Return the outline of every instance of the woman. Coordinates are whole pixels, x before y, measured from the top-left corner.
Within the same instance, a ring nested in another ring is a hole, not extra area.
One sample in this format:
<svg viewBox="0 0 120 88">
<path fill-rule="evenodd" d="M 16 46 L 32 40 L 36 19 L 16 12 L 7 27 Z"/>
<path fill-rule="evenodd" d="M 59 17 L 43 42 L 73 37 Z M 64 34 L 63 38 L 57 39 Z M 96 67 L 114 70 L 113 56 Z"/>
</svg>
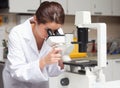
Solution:
<svg viewBox="0 0 120 88">
<path fill-rule="evenodd" d="M 41 3 L 41 5 L 40 6 L 33 17 L 28 19 L 24 23 L 17 26 L 12 29 L 9 35 L 8 46 L 8 50 L 9 52 L 7 58 L 8 56 L 8 62 L 7 60 L 6 65 L 3 72 L 4 88 L 48 88 L 48 78 L 52 76 L 56 76 L 60 74 L 62 72 L 63 66 L 61 59 L 61 53 L 60 55 L 61 50 L 58 48 L 53 48 L 46 43 L 46 41 L 45 41 L 48 36 L 47 31 L 47 29 L 51 29 L 52 31 L 53 32 L 57 30 L 62 33 L 61 27 L 64 23 L 64 20 L 65 16 L 64 11 L 62 7 L 59 3 L 53 2 L 49 2 L 48 1 Z"/>
</svg>

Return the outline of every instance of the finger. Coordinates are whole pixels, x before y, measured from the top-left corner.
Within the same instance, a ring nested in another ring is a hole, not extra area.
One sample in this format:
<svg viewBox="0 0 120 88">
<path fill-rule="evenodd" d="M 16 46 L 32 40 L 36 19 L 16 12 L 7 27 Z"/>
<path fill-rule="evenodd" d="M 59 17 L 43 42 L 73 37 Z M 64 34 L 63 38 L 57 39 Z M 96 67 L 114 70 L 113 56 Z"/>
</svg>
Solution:
<svg viewBox="0 0 120 88">
<path fill-rule="evenodd" d="M 52 58 L 62 58 L 62 55 L 59 53 L 51 55 L 54 57 Z"/>
<path fill-rule="evenodd" d="M 59 63 L 57 62 L 62 58 L 52 58 L 48 60 L 49 65 L 51 62 L 51 64 L 55 63 Z"/>
<path fill-rule="evenodd" d="M 54 48 L 53 51 L 54 54 L 60 53 L 62 50 L 59 48 Z"/>
<path fill-rule="evenodd" d="M 51 62 L 54 63 L 58 63 L 60 59 L 61 61 L 61 58 L 52 58 Z"/>
<path fill-rule="evenodd" d="M 53 48 L 57 48 L 58 47 L 55 43 L 52 47 Z"/>
<path fill-rule="evenodd" d="M 53 53 L 54 52 L 54 48 L 53 47 L 49 53 Z"/>
<path fill-rule="evenodd" d="M 62 60 L 60 60 L 59 59 L 58 64 L 61 68 L 62 69 L 64 69 L 64 65 Z"/>
</svg>

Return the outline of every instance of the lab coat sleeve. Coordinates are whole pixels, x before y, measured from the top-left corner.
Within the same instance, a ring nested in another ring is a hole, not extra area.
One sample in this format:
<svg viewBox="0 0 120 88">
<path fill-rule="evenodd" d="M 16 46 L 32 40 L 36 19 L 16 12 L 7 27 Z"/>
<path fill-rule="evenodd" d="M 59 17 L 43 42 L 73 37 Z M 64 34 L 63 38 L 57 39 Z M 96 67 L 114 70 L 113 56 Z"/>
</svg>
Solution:
<svg viewBox="0 0 120 88">
<path fill-rule="evenodd" d="M 38 60 L 31 62 L 27 62 L 25 58 L 25 56 L 21 47 L 21 38 L 18 36 L 20 35 L 15 32 L 11 32 L 9 36 L 8 47 L 9 51 L 8 56 L 9 65 L 8 66 L 10 75 L 15 79 L 19 80 L 20 81 L 34 83 L 35 81 L 35 83 L 39 82 L 38 83 L 42 81 L 46 81 L 48 80 L 46 68 L 43 69 L 43 71 L 40 70 L 39 65 L 39 60 Z"/>
<path fill-rule="evenodd" d="M 59 75 L 64 72 L 64 69 L 61 70 L 60 65 L 59 67 L 57 62 L 56 64 L 49 65 L 48 69 L 48 73 L 50 77 L 54 77 Z"/>
</svg>

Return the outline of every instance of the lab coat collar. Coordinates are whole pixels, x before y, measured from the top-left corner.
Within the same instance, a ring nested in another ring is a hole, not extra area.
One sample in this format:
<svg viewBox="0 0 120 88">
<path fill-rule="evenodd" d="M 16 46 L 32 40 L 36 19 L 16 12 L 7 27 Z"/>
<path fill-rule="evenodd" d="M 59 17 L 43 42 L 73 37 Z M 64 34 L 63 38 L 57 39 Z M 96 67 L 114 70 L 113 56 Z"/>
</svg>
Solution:
<svg viewBox="0 0 120 88">
<path fill-rule="evenodd" d="M 28 43 L 35 52 L 35 54 L 39 55 L 40 57 L 41 55 L 38 54 L 40 53 L 45 53 L 47 49 L 48 52 L 51 48 L 46 42 L 45 40 L 43 44 L 43 45 L 39 53 L 37 46 L 36 41 L 33 34 L 30 22 L 31 18 L 32 19 L 34 18 L 32 17 L 30 18 L 23 23 L 24 27 L 27 27 L 25 29 L 25 33 L 24 31 L 23 36 L 26 42 L 28 42 Z"/>
<path fill-rule="evenodd" d="M 30 22 L 31 18 L 32 19 L 34 18 L 32 17 L 28 19 L 21 25 L 24 25 L 22 26 L 26 28 L 25 29 L 23 33 L 23 38 L 24 38 L 27 43 L 28 41 L 28 43 L 35 52 L 36 54 L 37 52 L 37 56 L 39 52 L 38 51 L 36 41 L 33 34 L 32 29 Z"/>
<path fill-rule="evenodd" d="M 24 31 L 23 36 L 25 39 L 31 40 L 31 39 L 33 36 L 32 28 L 30 22 L 31 18 L 32 19 L 34 18 L 32 17 L 28 19 L 22 24 L 23 26 L 24 28 L 25 26 L 25 31 L 24 29 L 25 33 Z"/>
</svg>

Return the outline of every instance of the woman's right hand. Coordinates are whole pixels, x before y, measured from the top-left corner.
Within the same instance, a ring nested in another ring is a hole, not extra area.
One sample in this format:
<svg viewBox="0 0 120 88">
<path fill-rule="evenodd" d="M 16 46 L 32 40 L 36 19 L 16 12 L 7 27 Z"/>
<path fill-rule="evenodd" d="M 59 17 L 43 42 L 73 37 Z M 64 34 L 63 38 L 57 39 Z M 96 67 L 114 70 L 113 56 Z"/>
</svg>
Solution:
<svg viewBox="0 0 120 88">
<path fill-rule="evenodd" d="M 40 60 L 40 69 L 42 69 L 47 65 L 56 63 L 60 62 L 58 61 L 61 60 L 62 56 L 61 53 L 61 49 L 59 48 L 53 48 L 46 56 L 41 59 Z"/>
</svg>

